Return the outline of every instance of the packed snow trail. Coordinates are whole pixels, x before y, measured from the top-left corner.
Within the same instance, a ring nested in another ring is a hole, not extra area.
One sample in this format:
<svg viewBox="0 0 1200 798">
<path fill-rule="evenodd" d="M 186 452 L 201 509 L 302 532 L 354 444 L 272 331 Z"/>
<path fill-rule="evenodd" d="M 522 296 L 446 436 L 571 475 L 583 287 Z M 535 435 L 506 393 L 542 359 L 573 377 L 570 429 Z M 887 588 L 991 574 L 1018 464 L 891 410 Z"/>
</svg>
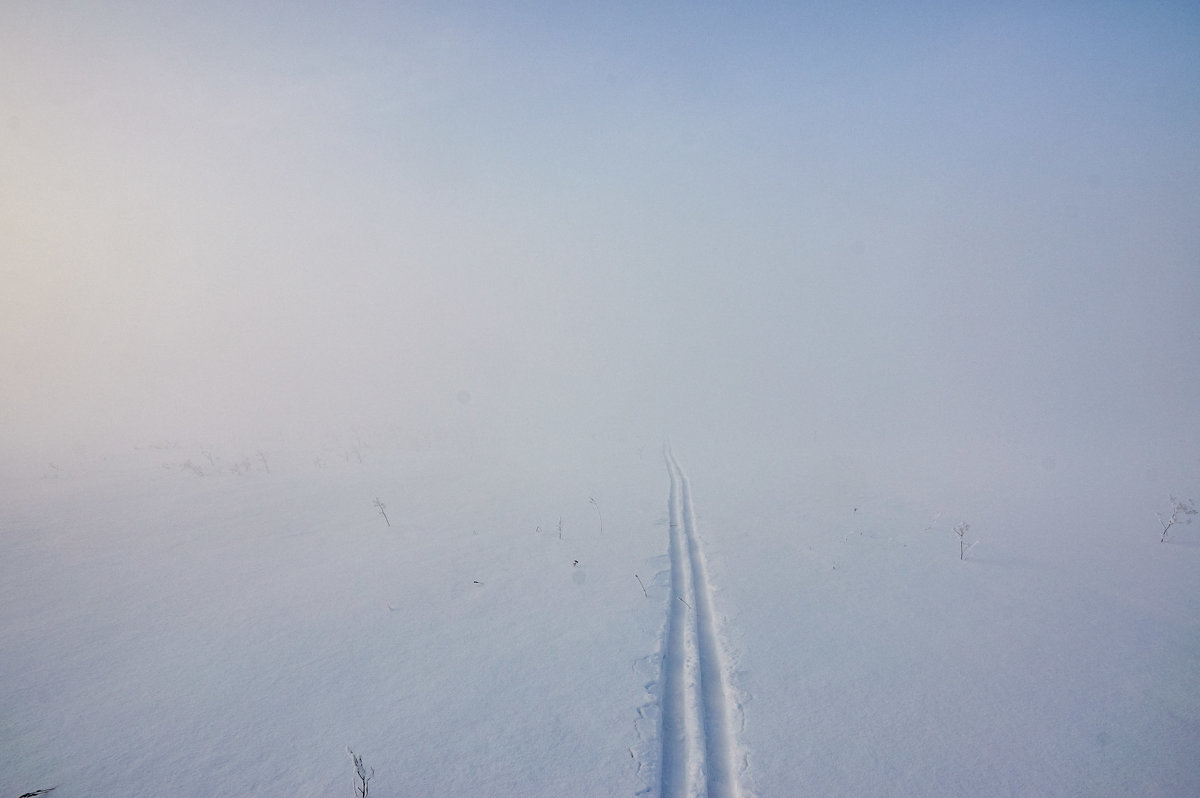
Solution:
<svg viewBox="0 0 1200 798">
<path fill-rule="evenodd" d="M 737 798 L 739 793 L 734 765 L 734 741 L 729 725 L 730 711 L 723 660 L 705 562 L 695 524 L 689 481 L 668 448 L 664 452 L 671 483 L 669 501 L 671 596 L 663 673 L 661 798 Z"/>
<path fill-rule="evenodd" d="M 662 719 L 661 798 L 689 798 L 689 742 L 693 736 L 689 731 L 687 722 L 688 710 L 687 670 L 689 649 L 688 614 L 684 599 L 690 593 L 688 557 L 680 521 L 679 492 L 676 474 L 668 459 L 671 487 L 669 498 L 669 546 L 671 597 L 668 606 L 669 621 L 666 636 L 666 651 L 663 663 Z"/>
</svg>

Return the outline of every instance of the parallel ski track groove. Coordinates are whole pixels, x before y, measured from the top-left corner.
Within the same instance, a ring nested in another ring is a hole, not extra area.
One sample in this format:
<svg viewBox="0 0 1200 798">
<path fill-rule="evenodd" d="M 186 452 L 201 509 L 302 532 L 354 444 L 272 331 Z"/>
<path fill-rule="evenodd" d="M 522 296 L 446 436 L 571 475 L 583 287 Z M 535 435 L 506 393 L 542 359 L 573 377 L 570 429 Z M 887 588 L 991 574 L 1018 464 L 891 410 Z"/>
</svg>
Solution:
<svg viewBox="0 0 1200 798">
<path fill-rule="evenodd" d="M 686 679 L 687 649 L 686 643 L 688 617 L 684 599 L 688 591 L 687 549 L 684 543 L 680 516 L 678 479 L 668 460 L 671 488 L 668 505 L 669 513 L 669 544 L 671 596 L 668 605 L 668 623 L 663 671 L 662 716 L 661 798 L 689 798 L 689 731 L 687 725 L 688 692 Z"/>
<path fill-rule="evenodd" d="M 669 449 L 663 450 L 671 482 L 669 501 L 671 590 L 665 657 L 663 662 L 661 798 L 738 798 L 739 791 L 734 763 L 734 743 L 729 724 L 730 713 L 721 646 L 704 555 L 697 531 L 689 481 Z M 688 663 L 695 663 L 694 679 L 688 679 Z"/>
</svg>

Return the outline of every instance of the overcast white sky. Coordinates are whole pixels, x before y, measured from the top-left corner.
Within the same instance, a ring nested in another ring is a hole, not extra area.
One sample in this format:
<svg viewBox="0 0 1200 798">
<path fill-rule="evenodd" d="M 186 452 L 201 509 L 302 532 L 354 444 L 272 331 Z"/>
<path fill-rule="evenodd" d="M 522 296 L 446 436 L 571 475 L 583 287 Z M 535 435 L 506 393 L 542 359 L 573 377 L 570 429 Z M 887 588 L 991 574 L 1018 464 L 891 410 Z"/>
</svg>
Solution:
<svg viewBox="0 0 1200 798">
<path fill-rule="evenodd" d="M 469 424 L 508 440 L 554 434 L 704 441 L 732 453 L 761 449 L 886 450 L 902 461 L 919 441 L 942 456 L 997 444 L 1043 463 L 1092 446 L 1141 447 L 1200 464 L 1200 9 L 1193 3 L 300 3 L 8 2 L 0 13 L 0 440 L 9 452 L 84 440 L 131 446 L 157 439 L 256 439 L 351 428 L 414 430 Z"/>
</svg>

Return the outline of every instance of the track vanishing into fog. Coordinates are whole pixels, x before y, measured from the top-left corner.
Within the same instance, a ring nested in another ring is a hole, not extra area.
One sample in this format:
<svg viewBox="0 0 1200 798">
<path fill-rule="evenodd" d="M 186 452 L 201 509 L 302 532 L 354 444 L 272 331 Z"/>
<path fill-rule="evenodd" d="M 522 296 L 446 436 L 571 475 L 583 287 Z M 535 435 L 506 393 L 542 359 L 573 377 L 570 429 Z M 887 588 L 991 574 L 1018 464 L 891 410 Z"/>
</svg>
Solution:
<svg viewBox="0 0 1200 798">
<path fill-rule="evenodd" d="M 740 795 L 734 763 L 735 746 L 730 725 L 731 709 L 722 652 L 703 552 L 697 534 L 688 479 L 668 447 L 663 450 L 670 478 L 669 515 L 670 540 L 669 545 L 671 597 L 662 669 L 661 756 L 661 798 L 736 798 Z"/>
</svg>

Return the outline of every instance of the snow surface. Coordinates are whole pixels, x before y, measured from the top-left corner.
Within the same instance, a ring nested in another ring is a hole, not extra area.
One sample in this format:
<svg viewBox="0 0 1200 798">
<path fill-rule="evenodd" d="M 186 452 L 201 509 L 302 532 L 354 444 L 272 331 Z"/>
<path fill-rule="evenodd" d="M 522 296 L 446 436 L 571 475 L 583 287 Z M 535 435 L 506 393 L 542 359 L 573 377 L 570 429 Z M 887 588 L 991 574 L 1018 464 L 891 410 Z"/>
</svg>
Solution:
<svg viewBox="0 0 1200 798">
<path fill-rule="evenodd" d="M 1200 3 L 895 3 L 197 2 L 4 0 L 0 23 L 0 798 L 54 788 L 53 798 L 352 797 L 359 754 L 374 798 L 642 796 L 648 798 L 1200 796 L 1200 523 L 1163 532 L 1156 516 L 1200 491 Z"/>
<path fill-rule="evenodd" d="M 56 786 L 56 796 L 353 795 L 351 747 L 374 772 L 371 796 L 1200 795 L 1199 528 L 1178 527 L 1164 545 L 1154 515 L 1166 501 L 1139 483 L 1076 494 L 1068 465 L 986 490 L 919 490 L 902 482 L 871 487 L 797 455 L 787 469 L 706 459 L 703 448 L 675 442 L 676 459 L 665 460 L 660 440 L 490 455 L 478 448 L 418 448 L 380 439 L 311 451 L 221 452 L 172 444 L 15 470 L 4 478 L 0 521 L 0 796 Z M 962 519 L 979 543 L 962 562 L 952 527 Z M 733 771 L 725 784 L 705 776 L 723 756 Z M 386 504 L 390 527 L 372 504 Z"/>
</svg>

